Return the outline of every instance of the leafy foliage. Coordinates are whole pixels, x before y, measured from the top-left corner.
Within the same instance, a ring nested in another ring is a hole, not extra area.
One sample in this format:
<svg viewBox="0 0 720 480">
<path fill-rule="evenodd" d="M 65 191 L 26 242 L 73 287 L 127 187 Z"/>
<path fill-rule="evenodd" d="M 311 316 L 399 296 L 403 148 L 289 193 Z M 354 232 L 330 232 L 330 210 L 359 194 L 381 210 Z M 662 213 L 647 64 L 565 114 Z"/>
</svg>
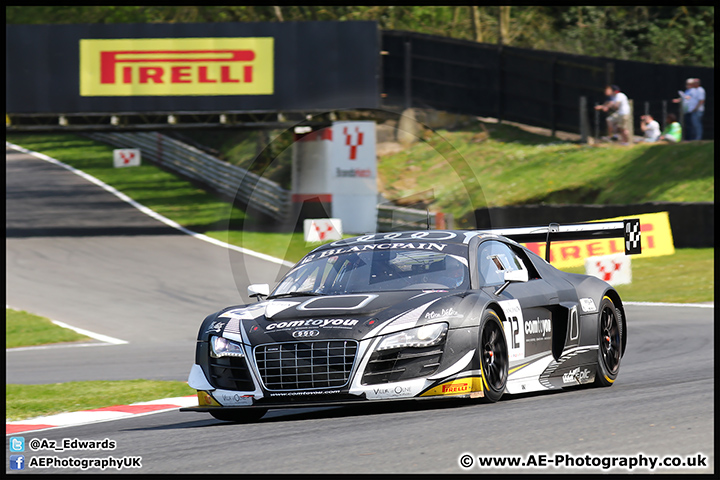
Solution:
<svg viewBox="0 0 720 480">
<path fill-rule="evenodd" d="M 10 6 L 6 7 L 6 24 L 100 23 L 180 23 L 310 21 L 345 21 L 374 20 L 383 29 L 406 30 L 496 44 L 501 33 L 502 43 L 514 46 L 624 59 L 683 65 L 714 66 L 714 6 L 420 6 L 398 5 L 355 6 L 335 5 L 328 6 L 306 5 L 282 6 L 259 5 L 244 6 Z"/>
</svg>

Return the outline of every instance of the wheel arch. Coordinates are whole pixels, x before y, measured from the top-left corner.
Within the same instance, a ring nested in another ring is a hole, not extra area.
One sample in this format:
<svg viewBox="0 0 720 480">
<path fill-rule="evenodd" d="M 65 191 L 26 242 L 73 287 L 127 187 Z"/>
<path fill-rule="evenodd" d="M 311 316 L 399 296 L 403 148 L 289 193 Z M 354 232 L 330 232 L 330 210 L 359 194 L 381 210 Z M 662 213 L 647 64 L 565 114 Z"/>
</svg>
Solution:
<svg viewBox="0 0 720 480">
<path fill-rule="evenodd" d="M 504 312 L 500 305 L 497 302 L 493 301 L 489 301 L 484 307 L 483 311 L 489 310 L 493 310 L 498 316 L 501 322 L 501 325 L 507 320 L 505 316 Z"/>
<path fill-rule="evenodd" d="M 618 293 L 614 289 L 610 288 L 603 293 L 603 297 L 607 296 L 612 302 L 616 309 L 619 309 L 621 314 L 622 330 L 623 334 L 621 339 L 622 345 L 621 358 L 623 357 L 626 350 L 627 338 L 628 337 L 627 330 L 627 320 L 626 315 L 622 301 Z"/>
</svg>

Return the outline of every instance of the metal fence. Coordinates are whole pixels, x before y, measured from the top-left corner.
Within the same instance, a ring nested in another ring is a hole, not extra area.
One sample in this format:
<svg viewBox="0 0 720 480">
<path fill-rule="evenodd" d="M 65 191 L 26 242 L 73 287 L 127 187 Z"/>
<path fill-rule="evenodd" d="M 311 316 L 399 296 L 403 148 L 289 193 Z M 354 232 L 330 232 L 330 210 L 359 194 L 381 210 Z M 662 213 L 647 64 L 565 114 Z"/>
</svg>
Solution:
<svg viewBox="0 0 720 480">
<path fill-rule="evenodd" d="M 194 147 L 156 132 L 127 132 L 113 133 L 88 133 L 87 137 L 121 148 L 140 148 L 143 157 L 162 167 L 198 182 L 212 191 L 244 206 L 251 206 L 253 210 L 270 217 L 280 222 L 285 222 L 291 213 L 290 192 L 274 182 L 259 176 L 243 168 L 229 164 L 203 152 Z"/>
<path fill-rule="evenodd" d="M 431 212 L 424 210 L 397 206 L 389 204 L 378 204 L 377 228 L 378 232 L 384 232 L 414 230 L 437 229 L 443 230 L 453 228 L 453 219 L 451 215 L 438 212 Z"/>
<path fill-rule="evenodd" d="M 658 105 L 678 96 L 678 89 L 684 90 L 685 79 L 691 77 L 700 78 L 707 94 L 706 109 L 703 119 L 704 139 L 714 139 L 714 68 L 656 64 L 495 45 L 410 32 L 386 30 L 382 32 L 383 105 L 392 108 L 430 108 L 462 114 L 493 117 L 551 129 L 580 133 L 580 98 L 585 96 L 588 106 L 605 101 L 604 88 L 605 84 L 618 84 L 624 93 L 635 102 L 634 129 L 640 131 L 640 111 L 645 102 Z M 595 131 L 595 118 L 591 115 L 589 129 Z M 605 120 L 600 118 L 602 129 Z"/>
</svg>

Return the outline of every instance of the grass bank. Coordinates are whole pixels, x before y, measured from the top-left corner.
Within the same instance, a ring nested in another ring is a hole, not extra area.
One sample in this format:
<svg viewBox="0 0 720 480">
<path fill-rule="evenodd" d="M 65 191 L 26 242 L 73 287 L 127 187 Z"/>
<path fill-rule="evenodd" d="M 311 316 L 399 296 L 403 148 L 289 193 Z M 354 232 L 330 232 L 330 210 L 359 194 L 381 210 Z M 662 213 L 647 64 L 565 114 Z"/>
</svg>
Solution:
<svg viewBox="0 0 720 480">
<path fill-rule="evenodd" d="M 714 141 L 705 141 L 666 145 L 641 144 L 630 146 L 608 145 L 579 145 L 528 132 L 511 125 L 478 123 L 459 131 L 440 130 L 401 152 L 380 157 L 378 165 L 380 186 L 387 198 L 394 199 L 409 197 L 418 193 L 432 191 L 433 202 L 429 209 L 451 213 L 458 219 L 466 217 L 479 207 L 545 203 L 622 204 L 661 201 L 683 202 L 714 201 Z M 478 178 L 478 188 L 468 191 L 468 176 Z"/>
</svg>

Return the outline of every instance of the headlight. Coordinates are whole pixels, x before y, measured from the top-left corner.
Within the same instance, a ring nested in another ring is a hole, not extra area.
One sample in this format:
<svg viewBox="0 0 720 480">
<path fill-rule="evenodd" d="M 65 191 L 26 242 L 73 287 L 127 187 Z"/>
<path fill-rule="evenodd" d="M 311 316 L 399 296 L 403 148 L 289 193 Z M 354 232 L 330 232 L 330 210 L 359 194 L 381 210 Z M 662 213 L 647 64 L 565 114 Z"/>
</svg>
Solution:
<svg viewBox="0 0 720 480">
<path fill-rule="evenodd" d="M 421 348 L 439 344 L 444 338 L 448 328 L 448 323 L 434 323 L 409 330 L 386 336 L 380 343 L 376 350 L 379 351 L 398 348 L 411 347 Z"/>
<path fill-rule="evenodd" d="M 212 336 L 210 340 L 211 346 L 211 351 L 210 355 L 215 358 L 227 356 L 234 357 L 243 357 L 245 356 L 241 345 L 226 339 L 227 338 L 216 336 Z"/>
</svg>

